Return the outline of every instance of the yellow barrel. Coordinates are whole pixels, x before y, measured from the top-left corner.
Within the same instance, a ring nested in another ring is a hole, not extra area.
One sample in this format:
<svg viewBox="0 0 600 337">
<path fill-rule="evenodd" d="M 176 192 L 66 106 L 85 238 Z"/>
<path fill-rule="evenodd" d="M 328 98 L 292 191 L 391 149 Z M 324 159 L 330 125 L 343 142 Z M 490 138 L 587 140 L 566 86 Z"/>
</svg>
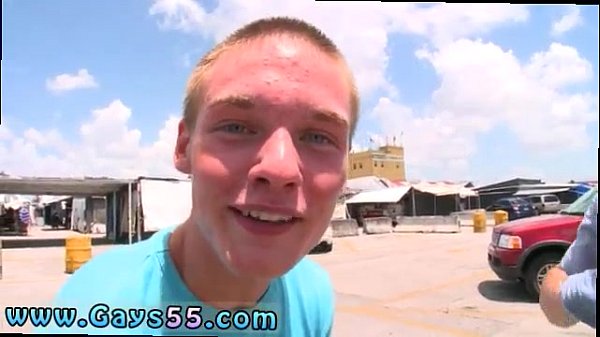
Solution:
<svg viewBox="0 0 600 337">
<path fill-rule="evenodd" d="M 495 225 L 499 225 L 508 222 L 508 214 L 506 211 L 498 210 L 494 212 L 494 215 Z"/>
<path fill-rule="evenodd" d="M 486 226 L 487 220 L 486 213 L 483 211 L 475 211 L 473 215 L 473 227 L 474 233 L 481 233 L 486 232 Z"/>
<path fill-rule="evenodd" d="M 65 250 L 66 273 L 70 274 L 75 272 L 82 265 L 91 259 L 92 254 L 92 250 L 91 237 L 86 235 L 77 235 L 66 238 L 65 243 Z"/>
</svg>

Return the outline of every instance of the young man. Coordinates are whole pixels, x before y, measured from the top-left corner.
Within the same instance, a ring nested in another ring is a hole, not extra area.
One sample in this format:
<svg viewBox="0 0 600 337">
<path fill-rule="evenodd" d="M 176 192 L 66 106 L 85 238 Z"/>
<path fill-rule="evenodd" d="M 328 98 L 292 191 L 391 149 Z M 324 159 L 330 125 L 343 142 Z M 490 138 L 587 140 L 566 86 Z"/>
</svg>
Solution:
<svg viewBox="0 0 600 337">
<path fill-rule="evenodd" d="M 332 42 L 316 28 L 302 21 L 289 18 L 271 18 L 254 22 L 241 28 L 207 54 L 191 74 L 186 92 L 184 117 L 180 123 L 174 158 L 175 168 L 192 178 L 192 196 L 192 211 L 186 222 L 171 229 L 162 231 L 145 241 L 123 248 L 116 248 L 88 262 L 69 279 L 58 296 L 56 305 L 79 308 L 78 317 L 87 318 L 86 332 L 93 330 L 92 324 L 107 326 L 92 332 L 100 333 L 183 334 L 225 336 L 282 336 L 321 337 L 330 335 L 334 312 L 333 291 L 327 274 L 317 265 L 304 257 L 318 242 L 329 224 L 337 197 L 344 185 L 349 144 L 357 121 L 358 99 L 352 75 L 343 57 Z M 75 324 L 69 329 L 53 326 L 52 332 L 74 331 Z"/>
<path fill-rule="evenodd" d="M 549 322 L 560 327 L 569 327 L 580 321 L 595 329 L 596 325 L 596 289 L 597 267 L 597 231 L 598 201 L 596 196 L 593 202 L 586 212 L 578 230 L 576 239 L 567 251 L 560 264 L 549 272 L 543 283 L 540 294 L 540 305 Z"/>
</svg>

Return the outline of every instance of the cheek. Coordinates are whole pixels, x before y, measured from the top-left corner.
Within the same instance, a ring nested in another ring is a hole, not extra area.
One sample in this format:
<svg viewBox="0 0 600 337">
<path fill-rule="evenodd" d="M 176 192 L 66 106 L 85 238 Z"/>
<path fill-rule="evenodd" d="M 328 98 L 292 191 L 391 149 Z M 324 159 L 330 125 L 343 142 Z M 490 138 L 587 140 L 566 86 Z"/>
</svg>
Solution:
<svg viewBox="0 0 600 337">
<path fill-rule="evenodd" d="M 214 222 L 216 217 L 220 217 L 223 205 L 231 199 L 229 194 L 238 186 L 239 179 L 235 179 L 237 175 L 232 170 L 231 166 L 221 158 L 210 154 L 206 152 L 202 153 L 198 151 L 192 158 L 192 163 L 191 172 L 193 176 L 194 186 L 193 196 L 194 210 L 200 213 L 195 215 L 211 218 Z"/>
<path fill-rule="evenodd" d="M 346 179 L 346 163 L 345 156 L 337 153 L 329 153 L 324 155 L 314 156 L 306 156 L 303 158 L 305 173 L 309 175 L 308 180 L 310 190 L 314 197 L 325 198 L 337 197 L 337 195 L 345 183 Z"/>
<path fill-rule="evenodd" d="M 334 205 L 345 182 L 345 175 L 342 173 L 323 173 L 313 177 L 310 184 L 307 189 L 307 200 L 309 200 L 311 208 L 314 208 L 317 213 L 316 216 L 322 215 L 325 216 L 331 216 L 328 212 Z"/>
<path fill-rule="evenodd" d="M 244 165 L 244 158 L 230 148 L 228 149 L 217 147 L 207 141 L 205 145 L 199 144 L 195 144 L 194 149 L 194 153 L 192 156 L 192 173 L 196 178 L 200 179 L 202 184 L 219 185 L 226 184 L 231 185 L 235 182 L 234 178 L 239 177 Z M 223 190 L 224 186 L 219 190 Z"/>
</svg>

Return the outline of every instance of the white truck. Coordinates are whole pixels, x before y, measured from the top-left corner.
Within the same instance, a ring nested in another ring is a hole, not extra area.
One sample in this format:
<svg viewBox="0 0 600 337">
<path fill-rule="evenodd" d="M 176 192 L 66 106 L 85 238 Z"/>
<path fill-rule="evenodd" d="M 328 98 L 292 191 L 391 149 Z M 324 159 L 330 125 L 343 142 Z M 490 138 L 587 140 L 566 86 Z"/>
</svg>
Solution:
<svg viewBox="0 0 600 337">
<path fill-rule="evenodd" d="M 330 223 L 323 235 L 320 242 L 313 249 L 310 253 L 324 253 L 332 251 L 333 247 L 333 231 L 331 223 Z M 345 203 L 340 202 L 337 203 L 332 216 L 332 220 L 343 219 L 349 219 L 350 217 Z"/>
</svg>

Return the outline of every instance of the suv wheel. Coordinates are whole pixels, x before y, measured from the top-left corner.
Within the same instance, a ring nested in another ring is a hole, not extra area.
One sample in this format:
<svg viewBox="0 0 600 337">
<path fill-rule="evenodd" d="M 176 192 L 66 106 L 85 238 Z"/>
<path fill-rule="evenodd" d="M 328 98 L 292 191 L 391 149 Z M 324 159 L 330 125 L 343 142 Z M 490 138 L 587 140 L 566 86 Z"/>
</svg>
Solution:
<svg viewBox="0 0 600 337">
<path fill-rule="evenodd" d="M 541 285 L 549 270 L 558 264 L 562 258 L 562 254 L 554 252 L 549 252 L 547 253 L 543 253 L 535 257 L 529 264 L 525 273 L 525 286 L 527 291 L 534 300 L 538 301 L 539 299 L 540 289 Z"/>
</svg>

